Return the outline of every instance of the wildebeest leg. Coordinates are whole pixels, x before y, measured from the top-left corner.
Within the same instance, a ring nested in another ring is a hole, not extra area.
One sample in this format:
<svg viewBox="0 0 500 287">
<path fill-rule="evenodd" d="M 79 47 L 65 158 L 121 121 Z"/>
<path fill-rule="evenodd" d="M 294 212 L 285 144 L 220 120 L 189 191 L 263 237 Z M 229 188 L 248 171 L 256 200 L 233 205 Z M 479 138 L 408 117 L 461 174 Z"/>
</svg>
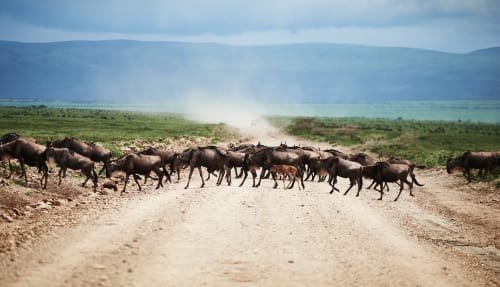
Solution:
<svg viewBox="0 0 500 287">
<path fill-rule="evenodd" d="M 199 172 L 202 182 L 202 186 L 201 184 L 200 188 L 203 188 L 205 184 L 205 182 L 202 175 L 202 171 L 201 167 L 202 166 L 198 167 Z"/>
<path fill-rule="evenodd" d="M 360 176 L 360 177 L 356 179 L 356 182 L 358 186 L 358 190 L 356 196 L 357 198 L 359 195 L 360 191 L 362 188 L 362 176 Z"/>
<path fill-rule="evenodd" d="M 394 201 L 397 201 L 398 199 L 399 198 L 404 186 L 403 180 L 401 178 L 400 183 L 400 190 L 397 196 Z"/>
<path fill-rule="evenodd" d="M 365 189 L 371 189 L 371 188 L 376 182 L 375 178 L 374 180 L 373 178 L 372 181 L 368 187 Z M 376 185 L 375 188 L 376 190 Z"/>
<path fill-rule="evenodd" d="M 129 174 L 127 171 L 126 176 L 123 189 L 122 189 L 121 193 L 125 193 L 127 182 L 128 184 L 128 178 L 129 180 L 130 172 Z"/>
<path fill-rule="evenodd" d="M 292 189 L 296 180 L 298 181 L 296 177 L 294 176 L 290 176 L 290 182 L 287 188 L 290 189 Z M 300 183 L 296 184 L 298 185 L 300 191 Z"/>
<path fill-rule="evenodd" d="M 216 185 L 219 186 L 221 184 L 225 174 L 225 172 L 226 171 L 223 170 L 219 171 L 219 176 L 218 174 Z"/>
<path fill-rule="evenodd" d="M 263 178 L 262 175 L 261 174 L 261 178 L 262 178 L 268 179 L 270 176 L 270 170 L 267 170 L 267 172 L 264 176 Z M 260 185 L 260 180 L 259 183 Z"/>
<path fill-rule="evenodd" d="M 98 177 L 96 171 L 95 173 L 95 169 L 92 169 L 92 173 L 93 177 L 92 179 L 93 183 L 93 189 L 95 193 L 96 190 L 98 181 Z"/>
<path fill-rule="evenodd" d="M 275 172 L 271 172 L 271 177 L 273 178 L 274 182 L 273 189 L 276 189 L 278 185 L 277 180 L 277 174 Z"/>
<path fill-rule="evenodd" d="M 243 175 L 244 171 L 244 167 L 241 167 L 239 176 L 236 178 L 241 178 Z"/>
<path fill-rule="evenodd" d="M 308 180 L 310 176 L 312 176 L 311 180 L 314 181 L 314 179 L 313 170 L 310 168 L 308 168 L 307 175 L 305 179 L 306 182 Z"/>
<path fill-rule="evenodd" d="M 25 177 L 25 181 L 27 184 L 28 180 L 27 182 L 27 176 L 26 171 L 24 166 L 24 162 L 23 158 L 20 158 L 19 162 L 20 160 L 20 163 L 22 172 L 21 177 L 23 176 Z"/>
<path fill-rule="evenodd" d="M 98 175 L 101 175 L 103 171 L 104 171 L 106 167 L 106 163 L 104 163 L 103 166 L 99 172 Z"/>
<path fill-rule="evenodd" d="M 255 180 L 257 178 L 257 174 L 256 170 L 253 170 L 251 171 L 253 180 L 253 185 L 251 186 L 256 187 Z"/>
<path fill-rule="evenodd" d="M 167 181 L 171 183 L 171 178 L 169 173 L 166 168 L 166 165 L 164 165 L 163 168 L 163 172 L 166 178 L 165 183 L 166 185 Z"/>
<path fill-rule="evenodd" d="M 184 189 L 187 189 L 189 186 L 193 171 L 194 171 L 194 167 L 190 167 L 190 173 L 189 171 L 188 181 Z M 202 182 L 203 180 L 203 178 L 201 174 L 201 169 L 200 171 L 200 175 L 202 178 Z"/>
<path fill-rule="evenodd" d="M 230 186 L 232 182 L 231 175 L 231 170 L 232 169 L 228 168 L 226 174 L 226 180 L 228 184 L 228 186 Z"/>
<path fill-rule="evenodd" d="M 43 185 L 43 189 L 46 189 L 47 185 L 48 177 L 48 167 L 44 162 L 42 168 L 43 168 L 42 173 L 42 177 L 41 184 L 42 186 L 42 182 L 45 177 L 45 180 Z"/>
<path fill-rule="evenodd" d="M 248 171 L 244 168 L 242 168 L 242 172 L 244 172 L 244 177 L 242 181 L 239 186 L 240 188 L 244 183 L 245 181 L 248 176 Z"/>
<path fill-rule="evenodd" d="M 412 192 L 413 183 L 413 179 L 412 181 L 408 181 L 406 178 L 405 181 L 409 186 L 410 192 L 410 196 L 412 196 L 413 198 L 414 194 Z"/>
<path fill-rule="evenodd" d="M 9 179 L 13 173 L 13 169 L 10 159 L 8 159 L 9 168 L 10 172 L 8 176 L 5 178 Z"/>
<path fill-rule="evenodd" d="M 137 178 L 137 177 L 134 176 L 134 178 L 133 176 L 134 180 L 136 183 L 140 192 L 142 189 Z M 147 175 L 144 176 L 147 177 Z"/>
<path fill-rule="evenodd" d="M 58 185 L 61 185 L 61 180 L 62 182 L 61 178 L 63 170 L 63 167 L 61 167 L 58 173 L 58 176 L 59 180 Z"/>
<path fill-rule="evenodd" d="M 356 180 L 352 178 L 349 178 L 350 182 L 350 186 L 349 187 L 345 192 L 343 195 L 347 195 L 347 194 L 349 191 L 354 185 L 355 183 L 356 185 Z"/>
<path fill-rule="evenodd" d="M 86 187 L 85 186 L 87 182 L 90 178 L 87 174 L 86 177 L 86 178 L 82 185 L 82 187 Z"/>
<path fill-rule="evenodd" d="M 303 189 L 305 189 L 304 181 L 303 176 L 304 173 L 302 169 L 301 168 L 298 172 L 298 173 L 300 177 L 300 182 L 302 186 Z M 295 178 L 294 176 L 294 180 L 293 182 L 295 182 Z M 293 184 L 292 182 L 292 187 L 293 185 Z M 300 186 L 299 189 L 300 191 Z"/>
<path fill-rule="evenodd" d="M 263 167 L 260 175 L 259 180 L 256 186 L 254 187 L 259 187 L 261 183 L 261 181 L 266 171 L 266 168 Z"/>
<path fill-rule="evenodd" d="M 471 169 L 469 168 L 465 168 L 464 172 L 464 176 L 467 178 L 469 184 L 470 182 L 471 184 L 471 171 L 470 173 Z"/>
<path fill-rule="evenodd" d="M 383 188 L 382 188 L 379 190 L 375 187 L 374 190 L 379 191 L 380 194 L 380 198 L 379 196 L 378 200 L 382 200 L 384 192 L 383 193 Z M 377 185 L 382 186 L 383 186 L 383 183 L 381 183 Z"/>
<path fill-rule="evenodd" d="M 292 189 L 293 188 L 295 183 L 295 179 L 290 183 L 292 184 L 288 186 L 288 189 Z M 300 182 L 297 184 L 300 185 Z M 284 175 L 283 175 L 284 177 L 286 176 Z"/>
<path fill-rule="evenodd" d="M 86 178 L 82 185 L 82 187 L 86 187 L 85 186 L 87 182 L 91 177 L 92 176 L 91 174 L 91 170 L 89 169 L 82 169 L 82 173 L 86 176 Z"/>
<path fill-rule="evenodd" d="M 332 194 L 334 190 L 337 190 L 339 193 L 339 189 L 335 188 L 335 184 L 337 181 L 336 175 L 335 177 L 331 177 L 329 181 L 330 186 L 332 186 L 332 191 L 331 189 L 330 194 Z"/>
<path fill-rule="evenodd" d="M 156 189 L 160 189 L 158 188 L 163 187 L 162 181 L 163 177 L 163 173 L 160 168 L 156 168 L 158 169 L 155 169 L 155 173 L 157 174 L 158 179 L 158 183 L 156 187 Z"/>
</svg>

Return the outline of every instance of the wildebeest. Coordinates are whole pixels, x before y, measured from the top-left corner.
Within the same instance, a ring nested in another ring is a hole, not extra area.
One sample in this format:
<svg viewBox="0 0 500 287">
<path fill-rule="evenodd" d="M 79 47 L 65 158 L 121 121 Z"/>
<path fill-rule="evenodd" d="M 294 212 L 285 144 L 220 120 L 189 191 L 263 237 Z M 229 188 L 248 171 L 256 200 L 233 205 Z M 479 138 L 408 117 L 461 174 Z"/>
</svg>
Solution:
<svg viewBox="0 0 500 287">
<path fill-rule="evenodd" d="M 321 155 L 316 151 L 314 151 L 308 148 L 309 149 L 303 149 L 297 146 L 291 147 L 286 146 L 286 144 L 282 144 L 275 150 L 280 151 L 289 152 L 294 153 L 301 157 L 301 160 L 304 166 L 304 170 L 307 174 L 305 180 L 306 180 L 313 174 L 313 170 L 311 168 L 316 162 L 317 160 L 321 159 Z"/>
<path fill-rule="evenodd" d="M 46 162 L 46 147 L 42 145 L 36 143 L 31 140 L 20 137 L 8 143 L 0 145 L 0 157 L 5 157 L 18 159 L 21 165 L 22 175 L 20 176 L 24 176 L 26 184 L 27 182 L 27 174 L 24 165 L 34 166 L 38 168 L 38 172 L 43 174 L 40 180 L 41 187 L 46 189 L 48 174 L 48 168 Z"/>
<path fill-rule="evenodd" d="M 67 148 L 76 152 L 89 158 L 95 162 L 101 162 L 105 165 L 103 167 L 99 172 L 100 175 L 110 160 L 111 160 L 112 154 L 110 150 L 91 142 L 84 142 L 72 137 L 65 137 L 64 139 L 60 140 L 49 141 L 47 145 L 50 146 L 60 148 Z"/>
<path fill-rule="evenodd" d="M 286 177 L 289 177 L 290 181 L 288 185 L 289 187 L 299 176 L 298 170 L 295 166 L 289 165 L 272 165 L 270 169 L 271 174 L 274 180 L 275 184 L 272 188 L 276 188 L 278 186 L 277 179 L 277 175 L 281 175 L 282 177 L 283 183 L 283 187 L 286 188 L 285 183 Z M 301 189 L 301 185 L 299 183 L 298 186 L 299 190 Z"/>
<path fill-rule="evenodd" d="M 273 165 L 283 164 L 295 166 L 298 170 L 300 176 L 299 177 L 303 188 L 305 187 L 303 181 L 303 177 L 304 165 L 302 159 L 302 157 L 294 153 L 282 151 L 278 151 L 272 148 L 268 147 L 260 150 L 254 153 L 249 154 L 246 158 L 246 166 L 258 166 L 262 168 L 258 183 L 254 186 L 257 187 L 260 185 L 261 181 L 264 176 L 265 172 Z M 293 181 L 289 188 L 293 188 L 295 181 Z"/>
<path fill-rule="evenodd" d="M 479 152 L 465 151 L 461 156 L 454 158 L 449 158 L 447 161 L 447 172 L 450 173 L 457 168 L 462 168 L 464 177 L 468 180 L 469 184 L 471 181 L 471 169 L 483 169 L 487 171 L 491 170 L 498 165 L 499 161 L 499 157 L 493 152 Z"/>
<path fill-rule="evenodd" d="M 173 160 L 172 169 L 169 174 L 171 177 L 174 172 L 178 173 L 177 174 L 177 179 L 179 182 L 180 178 L 180 171 L 188 167 L 188 164 L 185 163 L 180 160 L 177 154 L 177 157 Z"/>
<path fill-rule="evenodd" d="M 16 133 L 7 133 L 0 137 L 0 145 L 2 145 L 8 143 L 17 139 L 20 138 L 20 135 Z M 10 172 L 7 178 L 10 178 L 13 172 L 13 168 L 11 163 L 10 158 L 8 155 L 4 155 L 0 154 L 0 161 L 7 160 L 8 162 Z"/>
<path fill-rule="evenodd" d="M 349 178 L 350 182 L 350 186 L 344 193 L 345 196 L 356 183 L 358 186 L 358 190 L 356 196 L 359 196 L 359 193 L 362 187 L 363 171 L 363 167 L 361 164 L 338 157 L 335 156 L 324 160 L 326 168 L 329 172 L 330 176 L 329 183 L 332 187 L 330 194 L 335 190 L 340 191 L 334 186 L 337 181 L 337 176 L 345 178 Z"/>
<path fill-rule="evenodd" d="M 170 170 L 167 174 L 165 182 L 169 181 L 170 183 L 171 181 L 170 174 L 173 172 L 174 168 L 174 162 L 178 155 L 178 153 L 174 151 L 170 150 L 160 150 L 151 147 L 151 148 L 146 149 L 137 153 L 139 155 L 156 155 L 161 157 L 163 167 L 166 171 L 166 167 L 168 164 Z"/>
<path fill-rule="evenodd" d="M 394 201 L 397 201 L 404 187 L 405 182 L 409 187 L 411 196 L 414 196 L 412 192 L 413 181 L 408 181 L 408 175 L 412 175 L 411 169 L 408 165 L 404 164 L 396 164 L 385 162 L 377 162 L 375 166 L 376 166 L 376 177 L 377 185 L 375 186 L 375 190 L 379 191 L 380 195 L 379 200 L 382 200 L 383 194 L 383 189 L 384 183 L 389 182 L 395 182 L 399 181 L 400 189 L 398 194 Z M 381 187 L 377 190 L 377 186 Z"/>
<path fill-rule="evenodd" d="M 357 162 L 364 166 L 372 165 L 376 163 L 378 161 L 366 153 L 362 152 L 360 152 L 358 153 L 352 154 L 348 156 L 348 159 L 351 161 Z"/>
<path fill-rule="evenodd" d="M 227 173 L 230 177 L 230 171 L 227 166 L 226 162 L 228 157 L 219 149 L 215 147 L 193 147 L 183 151 L 178 157 L 181 161 L 189 165 L 190 169 L 187 183 L 185 189 L 189 187 L 190 182 L 194 169 L 197 167 L 203 184 L 199 187 L 204 187 L 205 183 L 202 173 L 201 167 L 206 167 L 208 172 L 219 171 L 219 177 L 217 181 L 217 185 L 221 184 L 224 174 Z M 228 185 L 230 182 L 228 179 Z"/>
<path fill-rule="evenodd" d="M 49 147 L 47 150 L 47 158 L 53 158 L 57 164 L 60 168 L 58 175 L 59 179 L 59 186 L 61 182 L 62 173 L 66 174 L 66 169 L 69 168 L 73 170 L 80 170 L 86 177 L 85 181 L 83 182 L 82 186 L 86 186 L 85 185 L 90 178 L 93 183 L 93 187 L 94 191 L 96 191 L 98 179 L 94 167 L 94 162 L 88 158 L 73 151 L 66 148 L 58 148 Z"/>
<path fill-rule="evenodd" d="M 400 159 L 393 157 L 391 157 L 387 162 L 395 164 L 406 164 L 410 169 L 410 173 L 412 180 L 412 182 L 419 186 L 424 186 L 424 185 L 418 182 L 415 176 L 414 171 L 415 168 L 419 168 L 422 169 L 426 167 L 423 165 L 418 165 L 414 162 L 410 160 Z"/>
<path fill-rule="evenodd" d="M 235 178 L 238 178 L 242 176 L 244 172 L 244 167 L 245 163 L 244 162 L 246 153 L 238 151 L 227 150 L 227 159 L 226 164 L 229 169 L 234 168 L 235 172 Z M 237 173 L 236 167 L 241 167 L 241 171 L 239 175 Z"/>
<path fill-rule="evenodd" d="M 166 175 L 167 173 L 165 169 L 163 169 L 161 158 L 159 156 L 151 155 L 139 155 L 132 153 L 123 156 L 115 160 L 109 162 L 106 166 L 106 177 L 110 177 L 112 172 L 117 170 L 124 171 L 126 175 L 124 186 L 121 192 L 123 194 L 126 190 L 126 186 L 130 175 L 132 175 L 140 191 L 141 187 L 139 183 L 136 175 L 139 174 L 143 175 L 147 177 L 152 171 L 155 172 L 158 177 L 158 183 L 156 189 L 163 185 L 162 183 L 163 175 Z"/>
</svg>

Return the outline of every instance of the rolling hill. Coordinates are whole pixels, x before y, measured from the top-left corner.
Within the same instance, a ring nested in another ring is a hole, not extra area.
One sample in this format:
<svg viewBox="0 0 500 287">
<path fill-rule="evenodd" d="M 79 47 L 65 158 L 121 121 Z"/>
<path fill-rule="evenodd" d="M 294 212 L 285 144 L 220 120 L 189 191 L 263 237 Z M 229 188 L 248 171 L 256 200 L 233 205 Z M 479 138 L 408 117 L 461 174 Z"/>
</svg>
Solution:
<svg viewBox="0 0 500 287">
<path fill-rule="evenodd" d="M 345 101 L 427 100 L 474 99 L 500 99 L 500 48 L 491 48 L 464 54 L 456 54 L 406 48 L 374 47 L 337 44 L 299 44 L 264 46 L 240 46 L 170 42 L 145 42 L 122 40 L 108 41 L 82 41 L 43 43 L 0 42 L 0 98 L 81 101 L 152 101 L 161 100 L 178 101 L 200 97 L 206 99 L 222 97 L 228 100 L 233 98 L 250 97 L 258 100 L 319 103 Z"/>
</svg>

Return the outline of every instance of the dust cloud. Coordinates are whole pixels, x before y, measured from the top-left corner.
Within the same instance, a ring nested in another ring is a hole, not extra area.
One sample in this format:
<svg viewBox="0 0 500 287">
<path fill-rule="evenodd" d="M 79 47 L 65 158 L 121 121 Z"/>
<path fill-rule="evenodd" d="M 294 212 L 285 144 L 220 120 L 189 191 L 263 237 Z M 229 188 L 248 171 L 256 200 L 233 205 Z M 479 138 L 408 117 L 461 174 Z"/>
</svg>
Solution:
<svg viewBox="0 0 500 287">
<path fill-rule="evenodd" d="M 257 138 L 264 134 L 276 133 L 277 129 L 268 122 L 265 115 L 269 115 L 269 111 L 264 104 L 258 102 L 252 99 L 251 95 L 245 93 L 240 91 L 229 93 L 225 96 L 222 96 L 199 90 L 197 91 L 192 91 L 186 95 L 184 99 L 185 109 L 184 113 L 190 119 L 201 122 L 210 123 L 223 123 L 238 130 L 241 134 Z"/>
</svg>

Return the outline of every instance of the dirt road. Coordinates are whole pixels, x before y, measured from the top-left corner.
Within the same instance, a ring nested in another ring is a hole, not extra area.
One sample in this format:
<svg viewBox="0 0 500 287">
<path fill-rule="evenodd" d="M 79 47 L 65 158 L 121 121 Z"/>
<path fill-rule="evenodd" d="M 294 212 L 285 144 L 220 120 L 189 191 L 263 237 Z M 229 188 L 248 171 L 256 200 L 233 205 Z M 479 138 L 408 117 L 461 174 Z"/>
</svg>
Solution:
<svg viewBox="0 0 500 287">
<path fill-rule="evenodd" d="M 259 189 L 251 188 L 251 181 L 247 181 L 244 187 L 226 186 L 215 187 L 215 179 L 210 180 L 205 188 L 197 188 L 200 184 L 196 173 L 189 189 L 183 189 L 186 179 L 156 191 L 151 188 L 145 193 L 139 194 L 134 185 L 130 185 L 131 193 L 121 198 L 118 194 L 108 195 L 109 202 L 88 206 L 94 211 L 75 218 L 72 225 L 58 227 L 13 255 L 5 252 L 0 261 L 0 286 L 7 286 L 310 286 L 498 286 L 500 273 L 500 192 L 481 185 L 465 186 L 462 178 L 446 175 L 441 171 L 417 171 L 417 176 L 426 186 L 415 188 L 415 198 L 404 192 L 398 202 L 392 202 L 397 193 L 394 185 L 383 201 L 377 201 L 378 193 L 364 189 L 357 199 L 354 191 L 344 197 L 341 193 L 330 194 L 328 184 L 306 182 L 306 191 L 272 189 L 272 181 L 265 181 Z M 264 144 L 278 144 L 287 137 L 274 133 L 257 135 Z M 341 192 L 347 187 L 347 180 L 340 179 Z M 288 142 L 299 142 L 288 137 Z"/>
</svg>

